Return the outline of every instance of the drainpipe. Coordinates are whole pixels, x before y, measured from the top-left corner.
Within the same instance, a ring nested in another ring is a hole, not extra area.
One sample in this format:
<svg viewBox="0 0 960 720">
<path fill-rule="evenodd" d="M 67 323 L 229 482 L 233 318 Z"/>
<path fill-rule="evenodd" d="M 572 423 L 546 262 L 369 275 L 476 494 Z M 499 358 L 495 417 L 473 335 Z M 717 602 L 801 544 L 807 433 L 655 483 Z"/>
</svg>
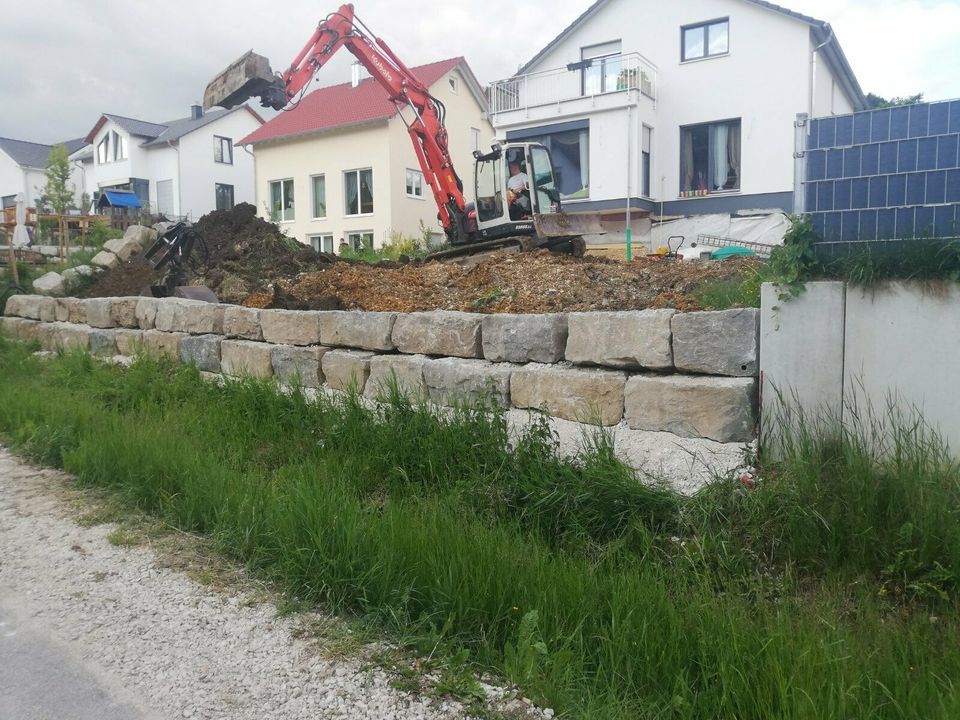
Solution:
<svg viewBox="0 0 960 720">
<path fill-rule="evenodd" d="M 627 104 L 627 159 L 626 202 L 626 227 L 625 232 L 626 258 L 627 262 L 632 261 L 632 238 L 631 215 L 631 167 L 632 123 L 632 104 Z"/>
<path fill-rule="evenodd" d="M 827 39 L 822 43 L 813 49 L 811 56 L 811 66 L 810 79 L 808 117 L 814 117 L 814 98 L 817 64 L 817 55 L 822 48 L 834 40 L 834 36 L 832 26 L 827 25 L 829 32 Z"/>
<path fill-rule="evenodd" d="M 242 145 L 243 150 L 250 155 L 253 161 L 254 171 L 254 206 L 259 208 L 258 188 L 256 170 L 256 157 L 254 152 L 250 149 L 250 145 Z"/>
<path fill-rule="evenodd" d="M 183 217 L 182 210 L 183 210 L 182 203 L 181 174 L 181 168 L 179 146 L 174 146 L 170 140 L 165 141 L 167 146 L 176 151 L 177 157 L 177 175 L 176 179 L 177 189 L 177 208 L 180 212 L 178 216 Z"/>
</svg>

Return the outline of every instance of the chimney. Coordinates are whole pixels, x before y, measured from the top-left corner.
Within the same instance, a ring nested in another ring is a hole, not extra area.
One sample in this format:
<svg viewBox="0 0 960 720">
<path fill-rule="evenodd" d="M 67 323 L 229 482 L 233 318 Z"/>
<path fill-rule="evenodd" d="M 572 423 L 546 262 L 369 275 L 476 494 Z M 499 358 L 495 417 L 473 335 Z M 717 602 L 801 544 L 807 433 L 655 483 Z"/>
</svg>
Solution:
<svg viewBox="0 0 960 720">
<path fill-rule="evenodd" d="M 203 114 L 202 106 L 198 104 L 193 104 L 195 105 L 191 105 L 191 119 L 196 120 L 201 118 Z"/>
</svg>

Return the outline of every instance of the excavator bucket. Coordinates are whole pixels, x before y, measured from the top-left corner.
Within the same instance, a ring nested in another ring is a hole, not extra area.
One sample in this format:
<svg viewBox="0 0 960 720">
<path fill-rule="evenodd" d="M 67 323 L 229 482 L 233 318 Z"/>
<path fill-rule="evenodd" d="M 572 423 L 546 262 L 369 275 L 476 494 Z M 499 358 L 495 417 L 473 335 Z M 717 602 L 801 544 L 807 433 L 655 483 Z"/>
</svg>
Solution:
<svg viewBox="0 0 960 720">
<path fill-rule="evenodd" d="M 256 54 L 251 49 L 209 82 L 204 93 L 204 110 L 218 106 L 229 109 L 244 102 L 253 96 L 261 96 L 266 89 L 276 84 L 277 80 L 266 57 Z"/>
<path fill-rule="evenodd" d="M 536 233 L 539 238 L 564 237 L 606 234 L 601 224 L 599 214 L 570 214 L 559 212 L 557 213 L 541 214 L 533 216 Z"/>
</svg>

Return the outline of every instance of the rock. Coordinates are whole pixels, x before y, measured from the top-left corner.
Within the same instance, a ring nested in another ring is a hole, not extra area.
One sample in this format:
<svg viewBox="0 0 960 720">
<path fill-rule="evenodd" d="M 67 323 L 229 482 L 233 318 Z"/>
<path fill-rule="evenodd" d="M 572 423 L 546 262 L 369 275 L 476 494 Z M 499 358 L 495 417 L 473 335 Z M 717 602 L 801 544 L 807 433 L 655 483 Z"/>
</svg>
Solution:
<svg viewBox="0 0 960 720">
<path fill-rule="evenodd" d="M 34 280 L 33 285 L 34 290 L 39 294 L 51 297 L 63 297 L 66 291 L 66 283 L 62 275 L 51 271 Z"/>
<path fill-rule="evenodd" d="M 71 268 L 65 269 L 62 274 L 68 292 L 72 292 L 81 288 L 92 278 L 95 272 L 94 268 L 89 265 L 82 265 Z"/>
<path fill-rule="evenodd" d="M 188 336 L 184 333 L 170 333 L 152 329 L 148 330 L 144 330 L 141 336 L 143 351 L 147 354 L 153 357 L 170 359 L 180 362 L 180 357 L 179 346 L 183 338 Z"/>
<path fill-rule="evenodd" d="M 565 314 L 495 314 L 485 316 L 482 321 L 482 339 L 483 357 L 488 360 L 500 362 L 524 363 L 530 361 L 542 363 L 554 363 L 563 359 L 567 340 L 567 318 Z"/>
<path fill-rule="evenodd" d="M 262 310 L 260 316 L 260 325 L 264 340 L 269 343 L 293 345 L 311 345 L 320 343 L 320 332 L 317 312 L 309 311 L 277 310 Z"/>
<path fill-rule="evenodd" d="M 756 376 L 758 371 L 759 327 L 759 310 L 751 308 L 709 312 L 677 313 L 671 320 L 674 365 L 679 370 L 690 372 L 730 376 Z"/>
<path fill-rule="evenodd" d="M 221 339 L 219 335 L 208 334 L 206 335 L 190 335 L 182 338 L 179 346 L 180 360 L 186 364 L 192 364 L 202 371 L 214 373 L 219 373 L 221 369 L 221 353 L 220 349 Z"/>
<path fill-rule="evenodd" d="M 5 336 L 27 342 L 38 340 L 38 327 L 42 324 L 37 321 L 14 317 L 6 317 L 0 316 L 0 330 Z"/>
<path fill-rule="evenodd" d="M 368 350 L 394 350 L 394 345 L 391 338 L 397 313 L 384 312 L 332 311 L 319 312 L 320 339 L 325 346 L 338 346 Z"/>
<path fill-rule="evenodd" d="M 115 337 L 118 354 L 125 356 L 134 356 L 143 350 L 143 331 L 130 329 L 119 329 L 115 331 Z"/>
<path fill-rule="evenodd" d="M 98 266 L 108 270 L 111 270 L 119 266 L 120 260 L 116 255 L 106 250 L 102 250 L 95 255 L 89 262 L 93 265 Z"/>
<path fill-rule="evenodd" d="M 365 386 L 364 395 L 369 398 L 375 398 L 389 393 L 391 385 L 395 382 L 398 389 L 401 393 L 413 399 L 422 399 L 428 397 L 428 391 L 424 377 L 424 366 L 428 359 L 423 355 L 378 355 L 370 358 L 370 374 Z"/>
<path fill-rule="evenodd" d="M 143 330 L 147 330 L 155 328 L 155 320 L 160 303 L 160 299 L 151 297 L 139 297 L 135 312 L 139 328 Z"/>
<path fill-rule="evenodd" d="M 252 340 L 263 341 L 260 323 L 260 310 L 238 306 L 228 305 L 224 307 L 223 334 L 228 337 L 234 337 Z"/>
<path fill-rule="evenodd" d="M 373 352 L 354 350 L 330 350 L 322 356 L 322 368 L 326 384 L 333 389 L 344 391 L 355 389 L 359 394 L 363 392 L 369 376 L 371 358 L 375 356 Z"/>
<path fill-rule="evenodd" d="M 437 404 L 446 405 L 453 405 L 459 402 L 491 401 L 501 407 L 509 407 L 510 397 L 510 378 L 513 367 L 508 364 L 497 364 L 484 360 L 447 357 L 431 360 L 425 363 L 423 372 L 430 399 Z"/>
<path fill-rule="evenodd" d="M 512 371 L 510 387 L 511 400 L 514 407 L 537 409 L 557 417 L 591 424 L 612 425 L 619 423 L 623 415 L 626 374 L 616 371 L 559 367 L 548 365 L 530 364 Z"/>
<path fill-rule="evenodd" d="M 52 322 L 56 321 L 57 308 L 59 300 L 54 298 L 38 295 L 14 295 L 7 299 L 4 312 L 8 316 L 13 316 L 45 322 Z"/>
<path fill-rule="evenodd" d="M 324 384 L 324 376 L 321 364 L 322 359 L 329 349 L 325 347 L 317 346 L 306 347 L 285 345 L 277 345 L 271 347 L 271 357 L 274 374 L 280 382 L 286 385 L 293 385 L 298 383 L 304 387 L 318 388 Z"/>
<path fill-rule="evenodd" d="M 754 438 L 755 412 L 757 397 L 757 384 L 754 378 L 636 375 L 627 380 L 625 395 L 625 413 L 627 422 L 631 428 L 672 433 L 681 437 L 700 437 L 722 442 L 748 442 Z"/>
<path fill-rule="evenodd" d="M 235 376 L 249 376 L 262 378 L 271 377 L 273 373 L 273 369 L 270 344 L 243 340 L 222 340 L 221 345 L 221 371 L 225 374 Z"/>
<path fill-rule="evenodd" d="M 100 357 L 113 357 L 117 352 L 117 346 L 115 336 L 115 331 L 107 329 L 93 329 L 88 333 L 89 341 L 89 349 L 92 355 Z"/>
<path fill-rule="evenodd" d="M 56 320 L 62 322 L 71 322 L 81 324 L 86 324 L 87 319 L 86 312 L 86 301 L 75 297 L 65 297 L 56 299 L 55 316 Z"/>
<path fill-rule="evenodd" d="M 113 298 L 90 298 L 85 301 L 87 324 L 93 327 L 100 328 L 113 328 L 115 325 L 111 312 L 111 305 Z"/>
<path fill-rule="evenodd" d="M 110 311 L 111 318 L 115 326 L 127 328 L 138 328 L 139 324 L 136 311 L 140 298 L 135 296 L 133 297 L 125 297 L 111 298 Z"/>
<path fill-rule="evenodd" d="M 91 328 L 86 325 L 54 322 L 43 324 L 38 330 L 38 337 L 44 350 L 57 351 L 88 350 Z"/>
<path fill-rule="evenodd" d="M 155 319 L 155 327 L 159 330 L 169 332 L 183 332 L 191 334 L 223 334 L 223 319 L 226 306 L 194 300 L 178 298 L 163 298 L 159 304 Z"/>
<path fill-rule="evenodd" d="M 113 253 L 119 258 L 121 262 L 127 262 L 131 257 L 143 253 L 143 245 L 135 239 L 129 238 L 125 235 L 123 238 L 111 239 L 104 243 L 103 249 Z M 130 226 L 128 232 L 137 226 Z"/>
<path fill-rule="evenodd" d="M 433 311 L 401 314 L 396 318 L 392 334 L 393 343 L 401 352 L 445 356 L 468 357 L 478 358 L 482 356 L 481 343 L 481 323 L 484 317 L 480 314 L 451 311 Z"/>
<path fill-rule="evenodd" d="M 568 315 L 568 337 L 565 354 L 566 360 L 579 364 L 589 364 L 623 368 L 671 369 L 673 365 L 670 321 L 676 311 L 671 309 L 635 311 L 572 313 Z"/>
</svg>

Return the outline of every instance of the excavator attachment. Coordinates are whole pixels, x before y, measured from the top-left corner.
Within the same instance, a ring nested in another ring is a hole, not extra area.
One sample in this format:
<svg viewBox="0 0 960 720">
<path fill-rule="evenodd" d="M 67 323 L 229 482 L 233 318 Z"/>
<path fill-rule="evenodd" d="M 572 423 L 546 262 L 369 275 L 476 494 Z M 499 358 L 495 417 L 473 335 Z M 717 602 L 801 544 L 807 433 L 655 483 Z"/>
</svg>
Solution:
<svg viewBox="0 0 960 720">
<path fill-rule="evenodd" d="M 251 51 L 247 52 L 209 82 L 204 93 L 204 110 L 218 106 L 229 109 L 238 105 L 253 97 L 260 97 L 262 106 L 275 107 L 275 102 L 282 100 L 281 108 L 287 102 L 280 80 L 274 73 L 267 58 Z"/>
<path fill-rule="evenodd" d="M 538 214 L 534 216 L 534 225 L 537 237 L 542 238 L 552 238 L 606 234 L 601 224 L 599 214 L 570 214 L 559 212 L 558 213 Z"/>
</svg>

